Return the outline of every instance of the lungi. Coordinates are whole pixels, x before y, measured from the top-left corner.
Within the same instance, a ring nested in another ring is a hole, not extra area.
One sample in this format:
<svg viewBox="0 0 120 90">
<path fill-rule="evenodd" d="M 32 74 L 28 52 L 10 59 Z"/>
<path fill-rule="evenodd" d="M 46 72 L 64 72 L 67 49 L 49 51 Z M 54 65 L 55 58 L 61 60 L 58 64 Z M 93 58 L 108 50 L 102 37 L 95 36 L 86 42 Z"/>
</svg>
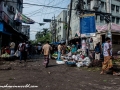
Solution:
<svg viewBox="0 0 120 90">
<path fill-rule="evenodd" d="M 44 63 L 45 67 L 47 67 L 49 63 L 49 55 L 44 55 Z"/>
<path fill-rule="evenodd" d="M 112 60 L 110 57 L 111 56 L 105 56 L 104 58 L 104 62 L 102 64 L 102 70 L 105 71 L 106 71 L 113 67 Z"/>
</svg>

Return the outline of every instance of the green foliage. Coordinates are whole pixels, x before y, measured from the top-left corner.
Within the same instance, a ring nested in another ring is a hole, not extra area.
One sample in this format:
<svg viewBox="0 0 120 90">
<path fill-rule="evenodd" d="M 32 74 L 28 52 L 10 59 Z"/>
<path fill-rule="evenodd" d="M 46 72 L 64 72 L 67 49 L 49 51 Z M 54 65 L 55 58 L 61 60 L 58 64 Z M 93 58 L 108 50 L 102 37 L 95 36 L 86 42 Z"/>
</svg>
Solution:
<svg viewBox="0 0 120 90">
<path fill-rule="evenodd" d="M 44 43 L 47 41 L 51 42 L 51 35 L 49 31 L 47 30 L 49 29 L 43 29 L 43 31 L 41 32 L 37 32 L 36 37 L 36 42 L 39 43 L 37 42 Z"/>
<path fill-rule="evenodd" d="M 37 44 L 37 41 L 35 40 L 30 40 L 30 43 L 33 45 Z"/>
</svg>

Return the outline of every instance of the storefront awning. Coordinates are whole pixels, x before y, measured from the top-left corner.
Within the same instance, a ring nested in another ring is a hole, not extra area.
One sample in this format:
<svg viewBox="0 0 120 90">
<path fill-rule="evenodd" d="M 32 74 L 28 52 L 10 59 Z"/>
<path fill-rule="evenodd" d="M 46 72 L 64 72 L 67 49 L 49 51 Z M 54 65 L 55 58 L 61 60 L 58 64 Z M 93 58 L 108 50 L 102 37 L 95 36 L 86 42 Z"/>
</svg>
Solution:
<svg viewBox="0 0 120 90">
<path fill-rule="evenodd" d="M 0 33 L 6 34 L 9 35 L 13 35 L 11 33 L 3 31 L 0 31 Z"/>
<path fill-rule="evenodd" d="M 107 24 L 105 25 L 101 25 L 103 26 L 97 25 L 96 28 L 99 33 L 100 32 L 106 32 L 108 29 L 108 25 Z M 120 32 L 120 25 L 113 23 L 111 23 L 111 31 L 114 32 Z"/>
</svg>

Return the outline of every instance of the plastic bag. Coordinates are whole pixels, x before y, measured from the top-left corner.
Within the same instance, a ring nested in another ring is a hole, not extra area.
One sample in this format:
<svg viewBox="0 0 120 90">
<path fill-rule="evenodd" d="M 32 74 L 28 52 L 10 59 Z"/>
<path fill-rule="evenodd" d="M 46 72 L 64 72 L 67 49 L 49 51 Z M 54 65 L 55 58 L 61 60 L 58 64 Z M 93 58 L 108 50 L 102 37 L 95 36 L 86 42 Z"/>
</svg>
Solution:
<svg viewBox="0 0 120 90">
<path fill-rule="evenodd" d="M 15 53 L 15 56 L 18 57 L 20 56 L 20 51 L 17 50 Z"/>
</svg>

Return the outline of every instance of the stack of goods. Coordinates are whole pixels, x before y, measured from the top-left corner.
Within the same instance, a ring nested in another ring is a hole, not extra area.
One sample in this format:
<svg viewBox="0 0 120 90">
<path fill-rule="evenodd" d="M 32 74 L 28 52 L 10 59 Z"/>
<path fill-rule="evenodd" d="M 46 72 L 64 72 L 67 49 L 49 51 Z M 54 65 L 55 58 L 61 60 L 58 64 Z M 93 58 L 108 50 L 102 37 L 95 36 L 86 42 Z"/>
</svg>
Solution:
<svg viewBox="0 0 120 90">
<path fill-rule="evenodd" d="M 52 58 L 57 59 L 58 54 L 57 53 L 56 51 L 53 55 L 52 53 Z"/>
<path fill-rule="evenodd" d="M 7 53 L 3 54 L 2 53 L 1 58 L 9 58 L 11 56 Z"/>
<path fill-rule="evenodd" d="M 88 56 L 87 58 L 85 51 L 81 49 L 82 50 L 77 51 L 77 53 L 70 54 L 72 53 L 70 51 L 65 57 L 64 55 L 63 62 L 64 60 L 66 64 L 70 66 L 75 66 L 79 67 L 84 66 L 89 66 L 91 62 L 89 58 Z"/>
</svg>

